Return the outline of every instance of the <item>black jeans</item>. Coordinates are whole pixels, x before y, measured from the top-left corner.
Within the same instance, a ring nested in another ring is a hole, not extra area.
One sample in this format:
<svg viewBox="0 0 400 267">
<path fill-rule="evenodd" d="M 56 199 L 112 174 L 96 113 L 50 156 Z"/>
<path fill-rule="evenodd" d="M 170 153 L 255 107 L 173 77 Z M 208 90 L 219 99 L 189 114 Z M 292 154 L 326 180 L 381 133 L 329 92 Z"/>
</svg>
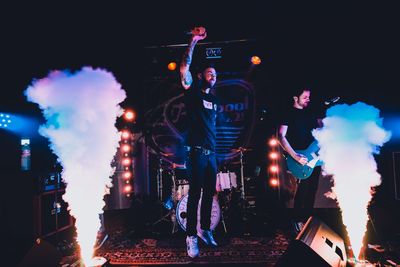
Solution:
<svg viewBox="0 0 400 267">
<path fill-rule="evenodd" d="M 309 178 L 300 181 L 295 196 L 294 201 L 295 217 L 306 219 L 313 214 L 314 203 L 315 201 L 316 193 L 318 189 L 319 179 L 321 172 L 321 166 L 316 166 Z"/>
<path fill-rule="evenodd" d="M 197 236 L 197 213 L 199 201 L 201 194 L 202 189 L 200 220 L 201 229 L 206 230 L 210 230 L 211 218 L 211 213 L 213 198 L 215 193 L 217 164 L 216 160 L 216 156 L 214 152 L 209 153 L 209 154 L 200 148 L 192 148 L 188 153 L 187 167 L 189 176 L 189 188 L 187 208 L 187 225 L 186 232 L 187 236 Z"/>
</svg>

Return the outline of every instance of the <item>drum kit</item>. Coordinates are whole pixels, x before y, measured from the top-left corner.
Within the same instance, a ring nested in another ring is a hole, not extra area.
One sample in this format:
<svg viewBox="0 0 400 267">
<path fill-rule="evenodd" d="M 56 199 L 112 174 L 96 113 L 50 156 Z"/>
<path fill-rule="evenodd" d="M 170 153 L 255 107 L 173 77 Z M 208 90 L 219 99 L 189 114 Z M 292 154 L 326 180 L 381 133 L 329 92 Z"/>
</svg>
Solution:
<svg viewBox="0 0 400 267">
<path fill-rule="evenodd" d="M 155 225 L 162 221 L 171 221 L 173 225 L 172 229 L 172 233 L 178 232 L 177 225 L 179 225 L 185 232 L 186 228 L 187 212 L 186 214 L 189 189 L 188 172 L 185 164 L 171 163 L 166 169 L 160 156 L 157 174 L 157 195 L 164 208 L 168 210 L 167 214 L 163 215 L 160 219 L 152 224 Z M 238 193 L 244 202 L 246 199 L 244 184 L 244 153 L 252 149 L 239 147 L 241 148 L 231 150 L 239 153 L 239 161 L 224 165 L 222 169 L 217 173 L 216 180 L 216 194 L 213 199 L 211 214 L 211 222 L 210 229 L 214 231 L 221 219 L 225 233 L 227 233 L 224 217 L 224 212 L 229 208 L 232 194 Z M 165 184 L 164 177 L 165 170 L 167 170 L 172 183 L 169 197 L 162 196 L 164 191 L 163 185 Z M 240 164 L 240 182 L 238 182 L 236 173 L 229 170 L 229 166 Z M 198 207 L 198 222 L 197 227 L 199 232 L 200 224 L 200 215 L 201 197 Z"/>
</svg>

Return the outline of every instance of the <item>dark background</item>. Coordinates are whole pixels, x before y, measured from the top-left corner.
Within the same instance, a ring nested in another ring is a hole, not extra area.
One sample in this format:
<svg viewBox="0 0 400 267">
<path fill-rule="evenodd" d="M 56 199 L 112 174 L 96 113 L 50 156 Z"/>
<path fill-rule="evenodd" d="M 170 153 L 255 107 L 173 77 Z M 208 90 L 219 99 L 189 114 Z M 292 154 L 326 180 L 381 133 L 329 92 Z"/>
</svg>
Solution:
<svg viewBox="0 0 400 267">
<path fill-rule="evenodd" d="M 115 3 L 73 3 L 29 4 L 17 3 L 2 6 L 0 13 L 1 45 L 1 89 L 0 106 L 2 111 L 21 113 L 42 118 L 36 105 L 26 101 L 23 92 L 33 79 L 43 78 L 52 70 L 78 70 L 83 66 L 101 67 L 111 71 L 127 92 L 128 97 L 122 105 L 132 107 L 138 112 L 139 121 L 145 112 L 156 104 L 163 92 L 151 92 L 146 85 L 155 78 L 169 82 L 179 80 L 177 73 L 168 73 L 166 65 L 170 59 L 180 60 L 183 48 L 165 48 L 170 45 L 187 43 L 188 36 L 183 33 L 195 26 L 202 25 L 207 28 L 208 36 L 205 41 L 213 43 L 235 40 L 247 40 L 243 43 L 225 44 L 225 52 L 232 51 L 216 63 L 221 79 L 233 77 L 223 73 L 236 72 L 233 76 L 242 77 L 248 69 L 248 57 L 256 53 L 264 62 L 254 71 L 251 81 L 255 86 L 258 108 L 267 110 L 267 115 L 272 123 L 279 115 L 280 108 L 288 102 L 289 90 L 303 86 L 310 86 L 313 90 L 312 100 L 315 107 L 320 106 L 324 100 L 340 95 L 343 103 L 362 101 L 375 106 L 383 112 L 398 112 L 396 92 L 399 82 L 397 77 L 399 56 L 396 34 L 399 20 L 394 7 L 388 4 L 345 3 L 325 4 L 310 2 L 295 4 L 286 3 L 279 4 L 246 2 L 241 4 L 207 2 L 174 4 L 151 1 L 141 4 Z M 158 63 L 153 65 L 154 58 Z"/>
<path fill-rule="evenodd" d="M 243 39 L 247 42 L 223 45 L 228 56 L 216 62 L 221 78 L 242 77 L 248 70 L 248 64 L 242 62 L 252 54 L 258 54 L 264 62 L 254 70 L 251 80 L 256 90 L 258 110 L 266 110 L 266 120 L 258 125 L 258 130 L 254 140 L 265 140 L 272 130 L 275 121 L 287 100 L 291 89 L 309 85 L 313 90 L 312 100 L 315 108 L 321 108 L 323 101 L 339 95 L 343 104 L 363 101 L 380 109 L 383 115 L 388 114 L 400 115 L 397 93 L 399 86 L 399 52 L 398 29 L 400 20 L 397 8 L 389 3 L 369 4 L 365 2 L 308 2 L 272 4 L 268 2 L 242 1 L 236 4 L 228 0 L 222 3 L 204 1 L 176 3 L 149 1 L 145 3 L 124 1 L 104 3 L 96 2 L 88 3 L 66 1 L 46 4 L 19 3 L 2 5 L 0 9 L 0 93 L 0 111 L 32 116 L 42 120 L 41 114 L 36 105 L 26 101 L 23 92 L 34 79 L 45 77 L 52 70 L 78 70 L 83 66 L 101 67 L 111 71 L 127 93 L 128 97 L 122 105 L 137 110 L 139 123 L 145 112 L 159 102 L 164 92 L 150 91 L 145 86 L 156 79 L 168 82 L 179 79 L 177 73 L 168 73 L 166 63 L 172 58 L 179 61 L 184 48 L 169 48 L 170 45 L 187 43 L 188 37 L 184 32 L 195 26 L 206 26 L 208 34 L 207 43 Z M 3 205 L 22 205 L 23 201 L 15 202 L 21 195 L 29 194 L 30 190 L 18 191 L 16 185 L 23 185 L 22 176 L 15 176 L 20 164 L 19 137 L 0 129 L 0 177 L 4 180 L 7 194 L 1 194 Z M 380 200 L 377 211 L 388 208 L 398 214 L 398 202 L 394 198 L 392 152 L 398 150 L 398 140 L 392 139 L 383 149 L 377 160 L 384 182 L 376 197 Z M 37 151 L 31 162 L 35 172 L 47 171 L 54 167 L 54 159 L 47 147 L 47 140 L 36 135 L 32 141 Z M 156 57 L 157 64 L 150 63 Z"/>
</svg>

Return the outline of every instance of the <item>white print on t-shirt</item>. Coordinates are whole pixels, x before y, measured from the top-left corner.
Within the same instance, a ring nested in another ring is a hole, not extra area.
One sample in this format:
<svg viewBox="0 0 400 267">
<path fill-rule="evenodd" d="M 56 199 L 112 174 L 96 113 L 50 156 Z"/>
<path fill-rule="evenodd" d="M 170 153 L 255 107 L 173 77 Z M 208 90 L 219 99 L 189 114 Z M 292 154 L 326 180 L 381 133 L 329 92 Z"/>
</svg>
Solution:
<svg viewBox="0 0 400 267">
<path fill-rule="evenodd" d="M 208 109 L 213 109 L 213 105 L 212 102 L 209 102 L 205 100 L 203 100 L 203 106 Z"/>
</svg>

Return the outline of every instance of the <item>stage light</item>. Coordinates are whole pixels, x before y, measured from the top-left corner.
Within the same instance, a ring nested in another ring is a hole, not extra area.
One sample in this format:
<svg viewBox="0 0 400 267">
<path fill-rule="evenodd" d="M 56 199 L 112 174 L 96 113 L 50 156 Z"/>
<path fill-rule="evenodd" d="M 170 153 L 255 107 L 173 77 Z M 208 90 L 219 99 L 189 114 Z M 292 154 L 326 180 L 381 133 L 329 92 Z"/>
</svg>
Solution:
<svg viewBox="0 0 400 267">
<path fill-rule="evenodd" d="M 274 160 L 278 158 L 278 153 L 276 152 L 271 152 L 269 155 L 270 159 L 273 159 Z"/>
<path fill-rule="evenodd" d="M 126 185 L 124 188 L 124 192 L 126 193 L 130 193 L 132 189 L 132 186 L 130 185 Z"/>
<path fill-rule="evenodd" d="M 2 113 L 0 115 L 0 128 L 8 128 L 10 125 L 12 121 L 10 118 L 11 118 L 10 115 Z"/>
<path fill-rule="evenodd" d="M 129 135 L 129 131 L 125 130 L 124 131 L 123 130 L 121 134 L 122 138 L 126 139 L 129 138 L 130 134 Z"/>
<path fill-rule="evenodd" d="M 273 138 L 269 140 L 269 145 L 272 147 L 276 146 L 278 143 L 277 139 Z"/>
<path fill-rule="evenodd" d="M 126 171 L 125 173 L 124 171 L 123 178 L 126 179 L 130 179 L 132 177 L 132 173 L 128 171 Z"/>
<path fill-rule="evenodd" d="M 124 158 L 126 159 L 122 159 L 124 160 L 122 161 L 124 165 L 129 165 L 131 162 L 132 161 L 128 158 Z"/>
<path fill-rule="evenodd" d="M 126 120 L 131 122 L 132 120 L 133 122 L 136 116 L 135 113 L 131 110 L 126 110 L 124 114 L 125 121 Z"/>
<path fill-rule="evenodd" d="M 277 173 L 278 171 L 278 166 L 274 165 L 270 166 L 270 171 L 273 173 Z"/>
<path fill-rule="evenodd" d="M 15 114 L 0 113 L 0 129 L 5 129 L 3 130 L 11 131 L 21 136 L 31 136 L 37 134 L 37 130 L 39 126 L 39 122 L 37 118 Z"/>
<path fill-rule="evenodd" d="M 278 186 L 279 182 L 278 178 L 271 178 L 269 181 L 269 183 L 271 187 L 275 187 Z"/>
<path fill-rule="evenodd" d="M 261 61 L 260 57 L 256 56 L 252 56 L 251 59 L 252 64 L 254 65 L 258 65 L 262 62 Z"/>
<path fill-rule="evenodd" d="M 173 71 L 175 70 L 177 66 L 176 62 L 170 62 L 167 67 L 168 67 L 168 70 Z"/>
<path fill-rule="evenodd" d="M 130 145 L 125 145 L 127 144 L 123 145 L 121 149 L 122 149 L 123 152 L 129 152 L 131 148 L 130 149 Z"/>
</svg>

